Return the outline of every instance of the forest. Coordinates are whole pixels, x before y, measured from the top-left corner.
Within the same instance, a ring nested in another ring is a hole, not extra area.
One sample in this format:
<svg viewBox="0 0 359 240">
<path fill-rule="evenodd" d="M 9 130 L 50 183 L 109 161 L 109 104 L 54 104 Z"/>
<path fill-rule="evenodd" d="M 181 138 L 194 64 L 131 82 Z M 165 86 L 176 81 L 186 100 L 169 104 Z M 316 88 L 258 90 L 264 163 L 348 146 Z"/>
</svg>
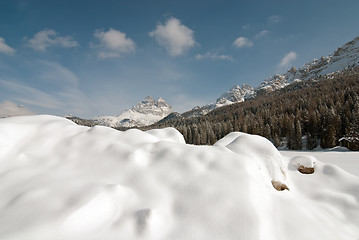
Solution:
<svg viewBox="0 0 359 240">
<path fill-rule="evenodd" d="M 267 94 L 261 94 L 254 98 L 242 102 L 219 108 L 203 116 L 190 118 L 175 118 L 139 129 L 146 130 L 155 128 L 174 127 L 182 133 L 187 143 L 199 145 L 211 145 L 230 132 L 237 131 L 260 135 L 267 138 L 277 147 L 286 145 L 288 149 L 295 150 L 306 149 L 311 150 L 319 146 L 323 148 L 330 148 L 336 146 L 340 138 L 344 136 L 358 136 L 359 128 L 359 68 L 351 68 L 346 70 L 303 82 L 294 83 L 278 91 Z"/>
</svg>

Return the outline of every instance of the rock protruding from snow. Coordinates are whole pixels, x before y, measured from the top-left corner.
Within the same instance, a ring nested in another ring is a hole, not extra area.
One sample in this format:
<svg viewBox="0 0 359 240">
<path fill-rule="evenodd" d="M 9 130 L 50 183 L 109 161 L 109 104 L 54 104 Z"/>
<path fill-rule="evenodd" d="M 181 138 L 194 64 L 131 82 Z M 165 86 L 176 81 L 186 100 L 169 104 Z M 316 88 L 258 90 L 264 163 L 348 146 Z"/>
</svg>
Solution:
<svg viewBox="0 0 359 240">
<path fill-rule="evenodd" d="M 291 160 L 291 164 L 297 168 L 300 173 L 306 174 L 310 174 L 314 173 L 315 169 L 315 162 L 318 160 L 313 156 L 296 156 Z"/>
<path fill-rule="evenodd" d="M 137 126 L 137 127 L 150 125 L 162 119 L 172 113 L 173 111 L 172 107 L 166 103 L 166 102 L 163 98 L 159 98 L 157 102 L 156 100 L 149 96 L 134 106 L 129 110 L 125 111 L 118 116 L 102 116 L 94 119 L 96 123 L 102 125 L 112 127 L 132 127 Z"/>
</svg>

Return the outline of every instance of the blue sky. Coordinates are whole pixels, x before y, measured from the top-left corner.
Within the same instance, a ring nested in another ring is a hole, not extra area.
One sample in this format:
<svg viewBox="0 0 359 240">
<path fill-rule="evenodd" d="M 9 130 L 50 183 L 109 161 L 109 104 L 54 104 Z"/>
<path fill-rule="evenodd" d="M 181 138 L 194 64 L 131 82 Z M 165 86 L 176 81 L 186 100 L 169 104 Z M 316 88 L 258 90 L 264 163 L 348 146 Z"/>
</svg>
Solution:
<svg viewBox="0 0 359 240">
<path fill-rule="evenodd" d="M 23 105 L 37 113 L 63 116 L 67 114 L 90 118 L 102 115 L 116 115 L 150 95 L 156 98 L 162 97 L 177 111 L 182 112 L 195 106 L 214 102 L 218 96 L 235 85 L 249 84 L 255 87 L 268 77 L 276 73 L 282 73 L 292 66 L 299 67 L 314 58 L 326 56 L 342 45 L 359 35 L 359 0 L 333 1 L 329 0 L 307 1 L 270 0 L 234 1 L 218 0 L 194 1 L 115 1 L 106 0 L 48 1 L 36 0 L 30 1 L 0 0 L 0 102 L 9 101 Z"/>
</svg>

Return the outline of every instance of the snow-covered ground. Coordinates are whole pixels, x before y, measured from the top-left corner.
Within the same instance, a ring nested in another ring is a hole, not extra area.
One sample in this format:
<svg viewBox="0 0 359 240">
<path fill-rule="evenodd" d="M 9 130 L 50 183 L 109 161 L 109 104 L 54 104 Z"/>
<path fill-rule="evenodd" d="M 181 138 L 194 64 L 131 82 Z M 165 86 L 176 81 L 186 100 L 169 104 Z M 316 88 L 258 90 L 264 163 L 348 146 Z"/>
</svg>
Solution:
<svg viewBox="0 0 359 240">
<path fill-rule="evenodd" d="M 314 156 L 323 163 L 334 164 L 338 166 L 348 172 L 359 177 L 359 152 L 350 151 L 343 148 L 336 148 L 331 150 L 313 151 L 291 151 L 281 150 L 280 152 L 283 156 L 290 157 L 294 157 L 299 155 L 310 156 Z"/>
<path fill-rule="evenodd" d="M 197 146 L 185 144 L 182 135 L 173 128 L 144 132 L 137 130 L 121 132 L 105 127 L 98 126 L 91 128 L 77 125 L 66 119 L 50 116 L 30 116 L 0 119 L 0 240 L 100 240 L 131 240 L 141 239 L 152 240 L 196 240 L 200 239 L 213 240 L 223 239 L 266 240 L 316 240 L 359 239 L 359 178 L 346 172 L 335 165 L 322 162 L 319 157 L 283 157 L 270 142 L 262 137 L 240 133 L 231 133 L 212 146 Z M 297 169 L 301 165 L 315 169 L 314 174 L 301 174 Z M 273 185 L 283 189 L 290 189 L 278 192 Z"/>
</svg>

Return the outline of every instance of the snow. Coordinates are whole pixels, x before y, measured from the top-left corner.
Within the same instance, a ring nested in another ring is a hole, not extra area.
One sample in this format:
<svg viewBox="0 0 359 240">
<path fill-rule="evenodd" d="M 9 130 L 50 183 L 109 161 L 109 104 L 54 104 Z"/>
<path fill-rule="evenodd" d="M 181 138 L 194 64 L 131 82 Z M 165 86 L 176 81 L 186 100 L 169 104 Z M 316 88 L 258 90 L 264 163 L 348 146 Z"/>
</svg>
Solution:
<svg viewBox="0 0 359 240">
<path fill-rule="evenodd" d="M 359 66 L 359 36 L 350 41 L 338 49 L 338 50 L 326 57 L 321 57 L 305 64 L 297 70 L 297 69 L 293 67 L 283 74 L 276 74 L 264 80 L 259 87 L 253 88 L 249 85 L 235 86 L 224 93 L 218 98 L 216 103 L 211 103 L 201 107 L 197 107 L 192 109 L 188 117 L 193 117 L 207 114 L 214 109 L 235 103 L 244 101 L 251 98 L 255 98 L 259 92 L 267 92 L 267 93 L 281 89 L 291 84 L 311 79 L 315 81 L 320 76 L 325 76 L 329 78 L 334 74 L 352 67 Z"/>
<path fill-rule="evenodd" d="M 123 112 L 118 116 L 104 116 L 98 117 L 94 119 L 95 122 L 101 125 L 112 127 L 122 127 L 147 126 L 157 122 L 172 113 L 173 111 L 172 107 L 166 103 L 164 99 L 160 97 L 156 102 L 152 97 L 148 96 L 142 101 L 137 104 L 130 109 Z"/>
<path fill-rule="evenodd" d="M 315 164 L 315 162 L 318 160 L 315 157 L 311 156 L 306 156 L 300 155 L 293 158 L 292 157 L 291 164 L 297 167 L 302 166 L 308 168 L 314 168 Z"/>
<path fill-rule="evenodd" d="M 276 74 L 270 77 L 263 82 L 255 91 L 264 90 L 267 92 L 275 91 L 293 83 L 307 80 L 312 79 L 316 79 L 320 76 L 329 76 L 334 73 L 341 71 L 350 67 L 359 66 L 359 37 L 357 37 L 346 44 L 333 53 L 326 57 L 321 57 L 321 60 L 315 59 L 310 62 L 305 64 L 297 70 L 293 68 L 288 70 L 285 74 Z"/>
<path fill-rule="evenodd" d="M 334 164 L 338 166 L 348 172 L 359 177 L 359 152 L 348 151 L 346 148 L 336 148 L 331 150 L 311 151 L 295 151 L 281 150 L 280 152 L 283 156 L 287 157 L 304 156 L 309 156 L 314 157 L 321 162 L 329 164 Z"/>
<path fill-rule="evenodd" d="M 359 235 L 359 178 L 348 173 L 335 165 L 324 163 L 316 154 L 315 173 L 308 175 L 301 174 L 291 163 L 292 158 L 302 154 L 285 151 L 279 153 L 270 142 L 261 137 L 242 133 L 231 133 L 213 146 L 197 146 L 186 144 L 179 132 L 172 128 L 144 132 L 134 129 L 123 132 L 101 126 L 90 128 L 77 125 L 67 119 L 51 116 L 28 116 L 0 119 L 0 240 L 27 239 L 45 240 L 149 239 L 193 240 L 204 239 L 244 239 L 248 240 L 261 239 L 271 240 L 284 239 L 298 240 L 307 239 L 356 239 Z M 277 191 L 272 186 L 272 179 L 285 182 L 290 190 Z M 328 152 L 328 156 L 340 157 L 348 152 Z M 348 158 L 354 161 L 357 154 Z"/>
</svg>

